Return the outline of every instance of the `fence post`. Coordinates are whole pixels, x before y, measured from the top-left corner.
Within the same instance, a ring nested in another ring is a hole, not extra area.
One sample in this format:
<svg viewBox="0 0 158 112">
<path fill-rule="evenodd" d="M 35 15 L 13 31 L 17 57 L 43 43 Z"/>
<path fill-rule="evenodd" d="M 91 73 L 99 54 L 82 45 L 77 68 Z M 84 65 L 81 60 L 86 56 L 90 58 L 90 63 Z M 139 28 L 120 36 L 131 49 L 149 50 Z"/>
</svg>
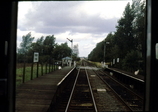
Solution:
<svg viewBox="0 0 158 112">
<path fill-rule="evenodd" d="M 25 81 L 25 60 L 24 58 L 24 62 L 23 73 L 23 84 Z"/>
<path fill-rule="evenodd" d="M 50 62 L 49 64 L 49 74 L 50 72 Z"/>
<path fill-rule="evenodd" d="M 53 61 L 51 64 L 51 71 L 53 71 Z"/>
<path fill-rule="evenodd" d="M 31 70 L 31 81 L 33 78 L 33 63 L 32 61 Z"/>
<path fill-rule="evenodd" d="M 46 64 L 46 70 L 45 71 L 47 75 L 47 62 Z"/>
<path fill-rule="evenodd" d="M 55 71 L 55 61 L 54 59 L 53 71 Z"/>
<path fill-rule="evenodd" d="M 41 62 L 41 74 L 43 77 L 43 64 Z"/>
<path fill-rule="evenodd" d="M 53 59 L 53 61 L 53 72 L 54 70 L 55 63 Z"/>
<path fill-rule="evenodd" d="M 37 61 L 37 72 L 36 76 L 38 79 L 38 65 L 39 65 Z"/>
</svg>

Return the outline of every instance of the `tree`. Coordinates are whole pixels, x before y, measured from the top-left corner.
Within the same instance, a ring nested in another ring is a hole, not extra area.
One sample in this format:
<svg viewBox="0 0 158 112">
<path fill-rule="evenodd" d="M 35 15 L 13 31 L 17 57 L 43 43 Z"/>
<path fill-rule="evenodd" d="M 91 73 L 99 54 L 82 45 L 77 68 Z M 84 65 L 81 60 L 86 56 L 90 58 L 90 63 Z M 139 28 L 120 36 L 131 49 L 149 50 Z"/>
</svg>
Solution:
<svg viewBox="0 0 158 112">
<path fill-rule="evenodd" d="M 131 50 L 133 51 L 128 52 L 124 59 L 123 59 L 122 63 L 123 69 L 131 72 L 135 71 L 139 69 L 140 69 L 139 66 L 139 62 L 138 61 L 140 57 L 139 52 L 137 51 Z"/>
<path fill-rule="evenodd" d="M 145 15 L 146 5 L 145 0 L 142 1 L 140 0 L 136 1 L 133 1 L 132 5 L 129 4 L 129 2 L 125 8 L 123 15 L 118 21 L 118 25 L 116 27 L 116 32 L 112 33 L 109 33 L 105 39 L 104 38 L 105 42 L 110 42 L 110 43 L 107 48 L 106 46 L 106 51 L 105 60 L 111 61 L 113 59 L 119 58 L 120 60 L 120 62 L 114 67 L 119 67 L 122 69 L 128 70 L 133 72 L 134 70 L 138 69 L 143 70 L 145 66 L 143 67 L 145 60 Z M 102 42 L 98 43 L 94 49 L 92 50 L 88 56 L 88 59 L 92 61 L 100 61 L 102 58 L 103 60 L 103 56 L 104 48 L 103 50 L 104 44 L 103 40 Z"/>
<path fill-rule="evenodd" d="M 42 37 L 37 39 L 35 43 L 32 43 L 28 52 L 28 59 L 29 57 L 28 61 L 31 62 L 32 62 L 32 57 L 34 53 L 34 52 L 38 52 L 39 54 L 40 62 L 44 62 L 43 57 L 43 46 L 44 36 L 42 36 Z"/>
<path fill-rule="evenodd" d="M 135 18 L 133 22 L 134 37 L 136 40 L 136 49 L 141 52 L 142 52 L 142 55 L 146 55 L 144 54 L 145 52 L 144 53 L 145 49 L 145 18 L 146 14 L 145 12 L 146 10 L 145 1 L 134 1 L 133 4 L 133 9 L 135 14 Z"/>
<path fill-rule="evenodd" d="M 31 37 L 31 32 L 30 32 L 26 35 L 22 36 L 22 42 L 20 44 L 20 48 L 18 50 L 17 58 L 18 62 L 25 62 L 28 58 L 27 59 L 29 50 L 31 47 L 32 42 L 34 39 L 34 37 Z"/>
<path fill-rule="evenodd" d="M 99 62 L 103 61 L 103 51 L 102 53 L 103 49 L 103 42 L 99 42 L 101 43 L 97 43 L 96 47 L 92 50 L 88 56 L 88 59 L 92 61 L 99 61 Z"/>
<path fill-rule="evenodd" d="M 145 41 L 146 35 L 145 37 L 146 33 L 146 27 L 145 22 L 146 24 L 145 20 L 146 22 L 145 16 L 146 18 L 146 4 L 145 0 L 141 0 L 143 1 L 137 1 L 133 2 L 134 9 L 133 7 L 133 9 L 135 13 L 135 17 L 136 17 L 133 22 L 134 37 L 136 41 L 136 49 L 141 55 L 139 56 L 141 56 L 139 60 L 140 63 L 139 63 L 141 67 L 142 70 L 145 69 L 145 63 L 146 53 L 145 55 L 146 51 L 146 45 Z M 145 73 L 145 71 L 142 71 L 142 73 Z"/>
<path fill-rule="evenodd" d="M 50 36 L 46 36 L 43 42 L 43 54 L 46 55 L 52 56 L 54 47 L 55 45 L 55 39 L 54 35 Z"/>
<path fill-rule="evenodd" d="M 105 60 L 106 62 L 110 61 L 113 56 L 111 55 L 113 51 L 111 51 L 111 49 L 113 45 L 113 34 L 111 33 L 109 33 L 106 38 L 102 41 L 98 43 L 97 43 L 96 47 L 92 50 L 88 56 L 88 59 L 92 61 L 98 61 L 99 62 L 104 61 L 104 46 L 106 43 L 105 56 Z M 107 45 L 106 42 L 107 42 L 111 43 Z"/>
<path fill-rule="evenodd" d="M 135 17 L 132 9 L 129 3 L 128 3 L 123 14 L 123 16 L 118 22 L 118 26 L 116 26 L 117 30 L 115 34 L 116 42 L 117 45 L 121 51 L 120 52 L 120 58 L 124 58 L 124 57 L 127 53 L 128 51 L 136 49 L 135 48 L 135 40 L 133 34 L 133 25 L 132 25 L 134 18 Z"/>
<path fill-rule="evenodd" d="M 42 35 L 42 37 L 37 39 L 36 42 L 31 44 L 30 49 L 30 53 L 36 52 L 40 52 L 38 53 L 43 54 L 43 45 L 44 37 Z"/>
<path fill-rule="evenodd" d="M 55 48 L 53 52 L 53 56 L 56 60 L 60 60 L 65 57 L 67 56 L 71 56 L 71 48 L 67 46 L 69 45 L 65 42 L 66 43 L 62 43 L 61 45 L 56 44 Z"/>
<path fill-rule="evenodd" d="M 22 37 L 22 42 L 20 44 L 20 48 L 18 49 L 18 53 L 22 54 L 26 54 L 24 53 L 28 52 L 29 49 L 31 45 L 33 40 L 34 40 L 34 37 L 31 37 L 31 33 L 30 31 L 27 35 L 23 36 Z"/>
<path fill-rule="evenodd" d="M 32 44 L 32 48 L 30 52 L 32 55 L 32 52 L 39 52 L 40 63 L 44 63 L 49 61 L 53 58 L 53 54 L 54 46 L 56 45 L 55 40 L 55 39 L 54 35 L 49 35 L 45 37 L 43 35 L 41 38 L 37 39 L 36 43 L 34 43 Z"/>
</svg>

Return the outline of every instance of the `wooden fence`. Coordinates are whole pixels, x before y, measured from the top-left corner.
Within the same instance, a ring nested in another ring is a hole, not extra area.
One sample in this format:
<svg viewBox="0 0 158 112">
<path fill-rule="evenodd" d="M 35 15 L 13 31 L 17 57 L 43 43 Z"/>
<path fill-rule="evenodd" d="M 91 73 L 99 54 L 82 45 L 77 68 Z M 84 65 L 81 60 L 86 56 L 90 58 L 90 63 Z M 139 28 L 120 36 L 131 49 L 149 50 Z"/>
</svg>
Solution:
<svg viewBox="0 0 158 112">
<path fill-rule="evenodd" d="M 57 70 L 59 65 L 56 64 L 57 61 L 52 61 L 54 62 L 49 63 L 51 62 L 47 63 L 31 63 L 33 64 L 29 63 L 31 64 L 21 63 L 21 65 L 20 63 L 21 67 L 17 67 L 16 72 L 16 84 L 17 86 L 21 84 L 26 82 L 27 81 L 35 79 L 33 78 L 38 78 L 39 76 L 43 76 L 43 75 L 54 71 Z"/>
</svg>

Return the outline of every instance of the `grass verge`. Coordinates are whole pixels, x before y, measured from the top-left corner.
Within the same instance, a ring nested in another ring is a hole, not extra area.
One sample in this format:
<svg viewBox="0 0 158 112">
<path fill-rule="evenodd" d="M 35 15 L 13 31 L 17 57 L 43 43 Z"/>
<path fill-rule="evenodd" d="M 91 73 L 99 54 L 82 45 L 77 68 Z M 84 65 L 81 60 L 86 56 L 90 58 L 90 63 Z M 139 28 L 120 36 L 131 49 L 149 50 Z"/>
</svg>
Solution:
<svg viewBox="0 0 158 112">
<path fill-rule="evenodd" d="M 16 86 L 18 86 L 23 83 L 23 77 L 25 77 L 25 81 L 25 82 L 31 80 L 31 66 L 27 66 L 26 68 L 25 66 L 25 76 L 23 74 L 23 67 L 21 68 L 17 68 L 16 71 Z M 43 68 L 40 64 L 38 67 L 38 77 L 50 72 L 51 72 L 57 69 L 57 68 L 56 64 L 54 67 L 50 66 L 51 67 L 47 66 L 46 68 L 46 65 L 43 65 Z M 33 68 L 32 77 L 33 79 L 37 77 L 37 65 L 34 65 Z"/>
</svg>

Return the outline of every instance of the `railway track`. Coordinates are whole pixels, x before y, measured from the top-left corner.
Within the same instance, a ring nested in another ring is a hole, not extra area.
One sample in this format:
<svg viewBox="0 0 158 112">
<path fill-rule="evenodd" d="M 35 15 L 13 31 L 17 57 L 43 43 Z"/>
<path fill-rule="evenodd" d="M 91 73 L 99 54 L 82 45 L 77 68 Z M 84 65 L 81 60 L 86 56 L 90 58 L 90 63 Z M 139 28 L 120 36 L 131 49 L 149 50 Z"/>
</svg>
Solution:
<svg viewBox="0 0 158 112">
<path fill-rule="evenodd" d="M 80 66 L 82 67 L 78 67 L 78 71 L 77 74 L 73 75 L 75 76 L 68 84 L 64 90 L 62 90 L 62 94 L 59 97 L 58 103 L 54 106 L 52 112 L 82 112 L 80 111 L 87 112 L 97 112 L 97 109 L 94 98 L 90 83 L 88 76 L 87 70 L 86 70 L 84 66 Z M 84 63 L 81 64 L 84 65 Z"/>
<path fill-rule="evenodd" d="M 103 80 L 103 82 L 107 84 L 109 88 L 111 88 L 112 91 L 114 91 L 118 98 L 132 111 L 143 111 L 143 98 L 134 92 L 132 91 L 128 88 L 119 82 L 103 72 L 99 71 L 101 72 L 96 72 L 96 74 L 101 78 L 99 79 Z"/>
<path fill-rule="evenodd" d="M 97 112 L 97 108 L 95 102 L 93 94 L 89 80 L 88 75 L 86 69 L 79 69 L 78 73 L 76 77 L 74 85 L 72 89 L 70 97 L 66 108 L 65 112 L 77 112 L 81 111 L 86 112 Z"/>
<path fill-rule="evenodd" d="M 62 90 L 62 94 L 61 94 L 59 99 L 60 99 L 59 103 L 54 106 L 56 109 L 53 111 L 50 112 L 82 112 L 80 111 L 87 112 L 96 112 L 98 111 L 97 108 L 94 98 L 90 83 L 88 76 L 89 71 L 94 71 L 94 73 L 111 89 L 107 89 L 111 91 L 108 91 L 108 93 L 113 92 L 112 93 L 116 98 L 117 96 L 117 102 L 118 100 L 122 103 L 123 108 L 125 108 L 130 111 L 143 111 L 143 98 L 133 92 L 126 87 L 121 84 L 117 81 L 102 71 L 98 70 L 91 66 L 87 66 L 90 64 L 86 63 L 88 62 L 82 61 L 81 66 L 77 67 L 77 69 L 76 74 L 73 75 L 73 79 L 71 76 L 71 80 L 68 84 L 64 90 Z M 99 106 L 98 109 L 100 109 Z"/>
<path fill-rule="evenodd" d="M 120 101 L 124 103 L 126 106 L 127 107 L 128 107 L 130 111 L 143 111 L 143 104 L 144 106 L 143 101 L 144 103 L 143 97 L 139 95 L 133 91 L 129 88 L 119 82 L 115 79 L 111 77 L 111 76 L 100 70 L 97 70 L 97 71 L 93 69 L 94 67 L 92 68 L 93 70 L 102 81 L 113 91 Z M 88 63 L 87 64 L 88 66 Z"/>
</svg>

